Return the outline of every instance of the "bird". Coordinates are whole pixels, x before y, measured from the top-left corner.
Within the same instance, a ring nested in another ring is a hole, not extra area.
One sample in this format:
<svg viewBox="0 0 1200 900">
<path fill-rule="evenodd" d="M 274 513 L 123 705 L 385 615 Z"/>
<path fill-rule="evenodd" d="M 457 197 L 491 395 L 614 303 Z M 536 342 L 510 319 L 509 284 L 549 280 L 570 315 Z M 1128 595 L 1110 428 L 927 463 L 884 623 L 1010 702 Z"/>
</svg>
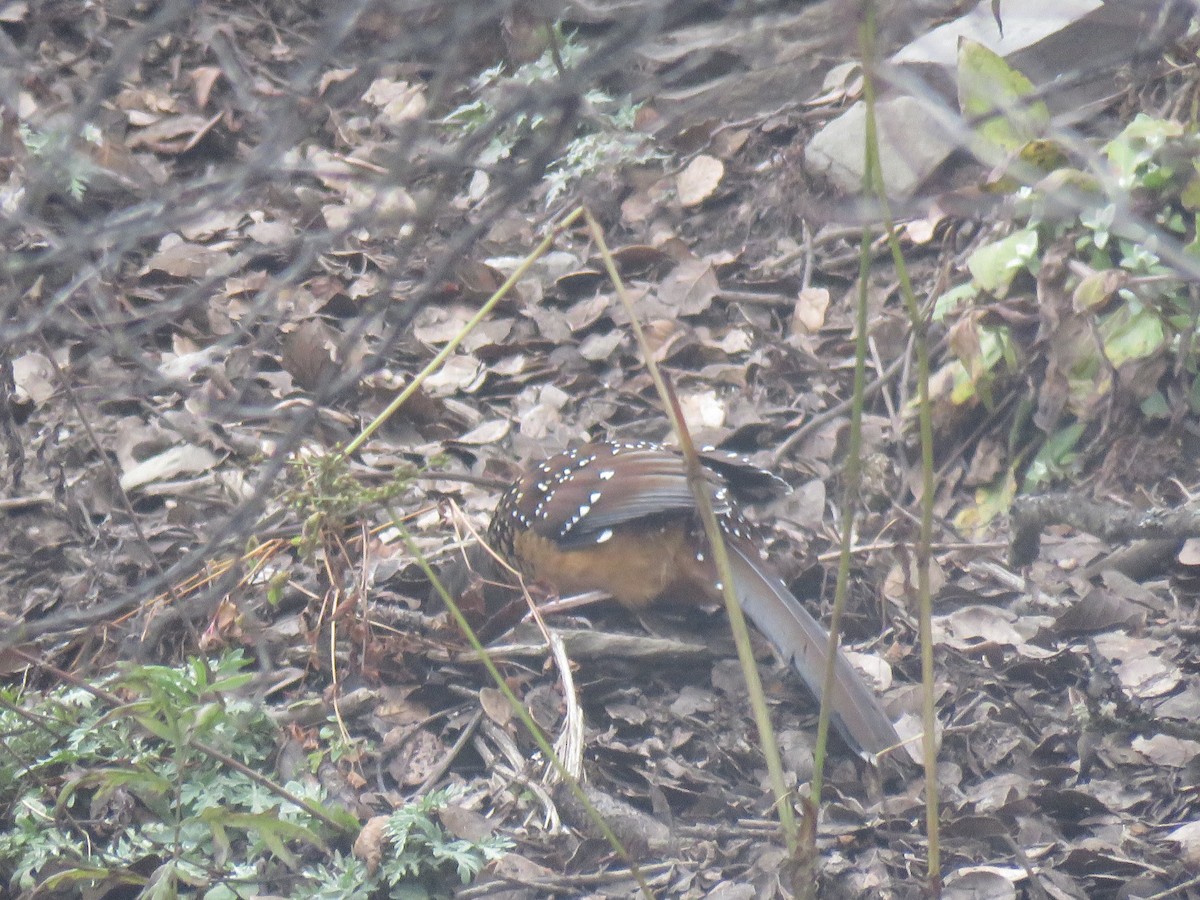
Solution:
<svg viewBox="0 0 1200 900">
<path fill-rule="evenodd" d="M 488 545 L 522 576 L 565 595 L 593 591 L 607 592 L 624 607 L 637 611 L 660 599 L 699 604 L 721 599 L 722 590 L 681 454 L 656 443 L 637 441 L 598 441 L 568 449 L 531 466 L 502 493 L 488 530 Z M 760 493 L 767 484 L 783 481 L 732 452 L 707 450 L 700 454 L 706 488 L 728 551 L 734 592 L 745 615 L 795 670 L 810 692 L 820 701 L 828 650 L 828 633 L 789 590 L 756 542 L 753 530 L 736 505 L 735 494 Z M 864 758 L 874 763 L 903 742 L 880 702 L 839 648 L 835 662 L 831 720 L 838 732 Z"/>
</svg>

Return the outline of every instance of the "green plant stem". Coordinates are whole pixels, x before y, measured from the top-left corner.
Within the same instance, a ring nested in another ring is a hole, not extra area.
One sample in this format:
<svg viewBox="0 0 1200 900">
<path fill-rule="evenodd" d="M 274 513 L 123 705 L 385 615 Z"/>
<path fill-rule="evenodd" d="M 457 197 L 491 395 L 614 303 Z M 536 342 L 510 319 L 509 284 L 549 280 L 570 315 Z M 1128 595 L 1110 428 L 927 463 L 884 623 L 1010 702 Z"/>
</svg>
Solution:
<svg viewBox="0 0 1200 900">
<path fill-rule="evenodd" d="M 697 454 L 677 401 L 655 361 L 653 353 L 612 258 L 601 228 L 586 209 L 585 218 L 592 237 L 600 252 L 607 274 L 630 319 L 630 324 L 650 374 L 670 419 L 685 459 L 688 481 L 699 511 L 723 590 L 723 596 L 761 742 L 785 840 L 793 853 L 798 847 L 798 829 L 791 801 L 791 794 L 785 782 L 782 763 L 751 644 L 745 618 L 734 591 L 734 579 L 727 552 L 702 474 Z"/>
<path fill-rule="evenodd" d="M 918 413 L 922 466 L 922 489 L 919 532 L 915 555 L 921 653 L 923 695 L 922 714 L 928 853 L 928 890 L 933 897 L 941 893 L 936 731 L 936 713 L 934 697 L 933 645 L 931 623 L 930 568 L 934 497 L 932 416 L 929 389 L 930 367 L 926 319 L 918 305 L 896 233 L 881 169 L 875 115 L 875 6 L 872 0 L 864 2 L 865 19 L 860 29 L 863 63 L 863 95 L 867 110 L 865 120 L 866 165 L 864 173 L 865 187 L 879 202 L 888 244 L 898 276 L 900 289 L 911 324 L 917 361 Z M 859 327 L 860 352 L 865 352 L 866 306 L 865 273 L 860 272 L 861 301 Z M 856 360 L 856 391 L 858 387 L 862 357 Z"/>
</svg>

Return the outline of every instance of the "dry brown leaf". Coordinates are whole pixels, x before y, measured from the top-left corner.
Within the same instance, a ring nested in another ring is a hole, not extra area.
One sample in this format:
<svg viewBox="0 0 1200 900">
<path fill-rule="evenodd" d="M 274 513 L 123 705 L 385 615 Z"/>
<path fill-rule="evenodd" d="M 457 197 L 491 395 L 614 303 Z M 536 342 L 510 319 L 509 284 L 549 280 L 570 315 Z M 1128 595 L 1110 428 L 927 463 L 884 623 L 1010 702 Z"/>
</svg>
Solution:
<svg viewBox="0 0 1200 900">
<path fill-rule="evenodd" d="M 189 76 L 193 83 L 195 101 L 198 108 L 203 110 L 207 107 L 214 85 L 223 73 L 221 68 L 216 66 L 199 66 L 192 70 Z"/>
<path fill-rule="evenodd" d="M 459 353 L 451 356 L 438 371 L 434 372 L 426 381 L 425 386 L 431 396 L 440 397 L 459 392 L 472 393 L 480 388 L 486 379 L 487 369 L 477 358 L 470 354 Z"/>
<path fill-rule="evenodd" d="M 732 328 L 727 331 L 717 340 L 705 340 L 702 336 L 700 342 L 705 347 L 717 350 L 726 355 L 732 356 L 748 352 L 754 345 L 753 338 L 748 330 L 740 328 Z"/>
<path fill-rule="evenodd" d="M 172 154 L 184 152 L 194 146 L 195 142 L 215 124 L 216 119 L 206 119 L 198 115 L 188 114 L 165 117 L 144 128 L 132 132 L 127 139 L 127 146 L 131 149 L 143 148 L 162 154 Z"/>
<path fill-rule="evenodd" d="M 213 652 L 237 642 L 243 635 L 241 625 L 242 613 L 233 601 L 226 597 L 219 602 L 217 609 L 200 639 L 199 647 L 206 652 Z"/>
<path fill-rule="evenodd" d="M 455 837 L 459 839 L 478 843 L 495 832 L 495 825 L 486 817 L 464 806 L 456 804 L 451 804 L 441 808 L 436 812 L 442 825 Z"/>
<path fill-rule="evenodd" d="M 625 332 L 614 330 L 606 333 L 594 333 L 585 338 L 579 348 L 580 356 L 589 361 L 596 362 L 610 358 L 618 350 L 625 338 Z"/>
<path fill-rule="evenodd" d="M 979 900 L 983 898 L 990 900 L 1004 900 L 1018 897 L 1016 884 L 1025 880 L 1027 876 L 1026 871 L 1018 867 L 970 866 L 948 874 L 942 897 L 946 900 Z"/>
<path fill-rule="evenodd" d="M 482 687 L 479 692 L 480 706 L 489 719 L 499 725 L 505 726 L 512 720 L 513 710 L 505 694 L 498 689 L 491 687 Z"/>
<path fill-rule="evenodd" d="M 404 81 L 397 81 L 386 78 L 376 78 L 363 96 L 364 101 L 380 109 L 380 118 L 384 124 L 393 126 L 420 118 L 424 115 L 427 105 L 424 86 Z"/>
<path fill-rule="evenodd" d="M 1146 699 L 1163 697 L 1177 690 L 1182 675 L 1177 666 L 1155 655 L 1162 652 L 1162 641 L 1150 638 L 1136 637 L 1120 632 L 1096 635 L 1093 639 L 1096 648 L 1113 666 L 1123 687 L 1136 697 Z"/>
<path fill-rule="evenodd" d="M 1188 567 L 1200 566 L 1200 539 L 1195 538 L 1191 538 L 1184 542 L 1178 553 L 1177 559 L 1180 564 Z"/>
<path fill-rule="evenodd" d="M 671 712 L 680 717 L 690 717 L 695 715 L 712 713 L 717 707 L 717 701 L 715 696 L 710 690 L 692 685 L 685 685 L 670 706 Z"/>
<path fill-rule="evenodd" d="M 383 815 L 378 815 L 370 818 L 361 829 L 352 846 L 352 852 L 355 857 L 361 859 L 365 862 L 368 873 L 373 875 L 377 871 L 382 859 L 383 849 L 386 843 L 386 833 L 389 816 Z"/>
<path fill-rule="evenodd" d="M 266 246 L 284 245 L 294 237 L 294 232 L 291 226 L 283 222 L 275 221 L 256 221 L 245 228 L 244 234 L 253 241 Z"/>
<path fill-rule="evenodd" d="M 969 650 L 982 643 L 1016 647 L 1025 643 L 1025 639 L 1014 626 L 1017 616 L 1009 611 L 991 607 L 975 605 L 962 608 L 948 615 L 933 617 L 933 632 L 936 641 L 960 649 Z"/>
<path fill-rule="evenodd" d="M 611 298 L 606 295 L 600 294 L 578 302 L 572 305 L 566 312 L 564 318 L 572 332 L 578 332 L 594 325 L 607 313 Z"/>
<path fill-rule="evenodd" d="M 719 282 L 711 265 L 702 259 L 690 258 L 680 263 L 661 283 L 658 293 L 659 300 L 675 315 L 696 315 L 708 309 L 712 301 L 719 291 Z"/>
<path fill-rule="evenodd" d="M 830 293 L 827 288 L 819 287 L 809 287 L 801 290 L 793 310 L 792 325 L 792 334 L 809 335 L 817 333 L 824 327 L 826 314 L 830 304 Z"/>
<path fill-rule="evenodd" d="M 846 649 L 845 654 L 854 667 L 865 676 L 869 683 L 881 692 L 888 690 L 893 685 L 893 673 L 892 668 L 887 661 L 877 655 L 869 653 L 862 653 Z"/>
<path fill-rule="evenodd" d="M 1165 839 L 1179 845 L 1182 856 L 1189 868 L 1194 870 L 1200 867 L 1200 822 L 1192 821 L 1179 826 L 1166 834 Z"/>
<path fill-rule="evenodd" d="M 455 439 L 455 443 L 467 445 L 484 445 L 497 444 L 502 441 L 511 429 L 511 421 L 507 418 L 484 421 L 471 430 Z"/>
<path fill-rule="evenodd" d="M 1055 621 L 1055 630 L 1060 633 L 1089 633 L 1106 631 L 1115 627 L 1126 628 L 1138 628 L 1144 623 L 1146 616 L 1145 610 L 1114 591 L 1095 586 L 1083 597 L 1068 607 Z"/>
<path fill-rule="evenodd" d="M 909 563 L 907 575 L 901 561 L 894 562 L 884 580 L 883 593 L 888 599 L 898 603 L 904 602 L 917 585 L 916 561 L 914 557 Z M 929 572 L 930 592 L 931 596 L 937 596 L 947 583 L 947 575 L 938 561 L 931 558 Z"/>
<path fill-rule="evenodd" d="M 137 128 L 160 120 L 162 114 L 175 113 L 178 109 L 177 100 L 170 92 L 150 87 L 126 88 L 118 93 L 113 102 L 115 107 L 125 112 L 129 123 Z"/>
<path fill-rule="evenodd" d="M 414 319 L 412 327 L 414 336 L 422 342 L 435 345 L 445 343 L 459 335 L 474 313 L 464 304 L 436 305 L 431 304 L 423 308 Z"/>
<path fill-rule="evenodd" d="M 28 400 L 39 405 L 49 400 L 57 391 L 57 381 L 54 368 L 50 360 L 41 353 L 31 352 L 12 360 L 12 373 L 18 401 Z"/>
<path fill-rule="evenodd" d="M 333 84 L 339 84 L 348 80 L 358 72 L 357 68 L 350 67 L 346 68 L 341 68 L 329 69 L 323 72 L 318 82 L 317 89 L 318 95 L 324 95 L 329 86 Z"/>
<path fill-rule="evenodd" d="M 643 191 L 639 191 L 632 194 L 621 203 L 621 219 L 627 225 L 639 225 L 648 220 L 658 209 L 657 200 L 650 197 L 648 193 Z"/>
<path fill-rule="evenodd" d="M 515 406 L 516 413 L 515 418 L 519 425 L 519 433 L 526 438 L 541 441 L 558 429 L 562 419 L 561 411 L 570 399 L 566 393 L 554 385 L 539 385 L 527 389 L 518 396 Z"/>
<path fill-rule="evenodd" d="M 992 484 L 996 478 L 1005 468 L 1007 450 L 1001 442 L 984 436 L 978 443 L 970 459 L 970 466 L 963 479 L 963 485 L 967 487 L 977 487 Z"/>
<path fill-rule="evenodd" d="M 1190 765 L 1200 752 L 1200 742 L 1162 734 L 1148 736 L 1138 736 L 1133 739 L 1132 744 L 1133 749 L 1144 756 L 1154 765 L 1181 768 Z"/>
<path fill-rule="evenodd" d="M 188 241 L 201 242 L 207 241 L 219 235 L 226 236 L 235 234 L 240 224 L 246 216 L 245 211 L 228 209 L 213 209 L 196 218 L 182 223 L 179 231 Z"/>
<path fill-rule="evenodd" d="M 160 249 L 146 261 L 141 270 L 142 275 L 154 272 L 161 272 L 175 278 L 188 280 L 201 279 L 229 259 L 228 254 L 217 248 L 193 243 L 184 240 L 177 235 L 167 235 L 160 244 Z"/>
<path fill-rule="evenodd" d="M 702 154 L 694 158 L 676 178 L 676 187 L 680 203 L 685 208 L 697 206 L 712 196 L 722 180 L 724 173 L 724 164 L 714 157 Z"/>
<path fill-rule="evenodd" d="M 14 24 L 25 21 L 29 13 L 29 4 L 24 0 L 10 0 L 0 6 L 0 22 L 4 22 Z"/>
<path fill-rule="evenodd" d="M 527 884 L 540 879 L 548 879 L 556 877 L 559 873 L 517 853 L 509 852 L 493 863 L 491 868 L 497 876 L 505 878 L 516 884 Z"/>
<path fill-rule="evenodd" d="M 309 390 L 315 389 L 333 375 L 337 368 L 337 350 L 342 336 L 321 318 L 310 317 L 286 329 L 282 339 L 283 346 L 280 361 L 283 368 L 301 386 Z"/>
<path fill-rule="evenodd" d="M 714 389 L 680 395 L 679 400 L 684 419 L 690 431 L 716 430 L 723 426 L 726 420 L 726 406 Z"/>
<path fill-rule="evenodd" d="M 447 749 L 435 735 L 424 729 L 419 729 L 406 740 L 387 766 L 387 772 L 403 786 L 412 786 L 422 784 L 440 765 Z"/>
<path fill-rule="evenodd" d="M 134 491 L 152 482 L 170 479 L 182 474 L 194 474 L 207 471 L 217 464 L 219 458 L 206 448 L 190 444 L 172 447 L 126 469 L 120 477 L 120 487 L 127 491 Z"/>
</svg>

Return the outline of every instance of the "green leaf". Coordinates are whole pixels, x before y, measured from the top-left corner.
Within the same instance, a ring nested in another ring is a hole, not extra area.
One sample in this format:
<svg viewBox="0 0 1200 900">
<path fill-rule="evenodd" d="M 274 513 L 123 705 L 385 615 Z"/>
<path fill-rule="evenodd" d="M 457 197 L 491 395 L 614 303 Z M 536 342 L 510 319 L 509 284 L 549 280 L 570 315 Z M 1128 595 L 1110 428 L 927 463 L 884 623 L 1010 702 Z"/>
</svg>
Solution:
<svg viewBox="0 0 1200 900">
<path fill-rule="evenodd" d="M 119 885 L 140 886 L 146 884 L 146 879 L 133 872 L 99 867 L 76 866 L 56 873 L 45 880 L 40 886 L 46 892 L 75 883 L 87 884 L 101 882 L 111 889 L 115 889 Z"/>
<path fill-rule="evenodd" d="M 1050 435 L 1034 457 L 1026 473 L 1022 490 L 1027 493 L 1067 473 L 1076 458 L 1075 448 L 1086 427 L 1086 423 L 1075 422 Z"/>
<path fill-rule="evenodd" d="M 1129 281 L 1128 273 L 1118 269 L 1106 269 L 1093 272 L 1083 278 L 1074 291 L 1072 297 L 1073 308 L 1077 311 L 1082 312 L 1105 306 L 1117 291 L 1124 287 Z"/>
<path fill-rule="evenodd" d="M 1031 262 L 1036 259 L 1039 247 L 1038 236 L 1035 229 L 1026 227 L 998 241 L 982 246 L 968 257 L 967 266 L 977 287 L 998 297 L 1004 297 L 1017 273 L 1028 268 Z"/>
<path fill-rule="evenodd" d="M 1170 419 L 1172 412 L 1166 398 L 1161 391 L 1156 391 L 1141 401 L 1140 407 L 1142 414 L 1150 419 Z"/>
<path fill-rule="evenodd" d="M 1159 316 L 1144 308 L 1135 311 L 1132 304 L 1126 303 L 1102 320 L 1100 328 L 1105 354 L 1113 367 L 1118 368 L 1126 361 L 1148 357 L 1163 348 L 1167 338 L 1164 326 Z"/>
<path fill-rule="evenodd" d="M 1011 469 L 993 483 L 977 488 L 974 497 L 974 505 L 963 509 L 955 517 L 956 527 L 976 538 L 983 538 L 990 524 L 1000 517 L 1007 514 L 1016 492 L 1016 481 Z"/>
<path fill-rule="evenodd" d="M 1025 102 L 1035 89 L 1028 78 L 1008 65 L 1002 57 L 978 42 L 963 37 L 959 42 L 957 77 L 958 96 L 960 109 L 973 128 L 979 139 L 973 149 L 983 161 L 995 163 L 1019 151 L 1027 144 L 1043 135 L 1050 123 L 1049 110 L 1043 101 Z"/>
<path fill-rule="evenodd" d="M 1150 164 L 1156 152 L 1171 138 L 1181 137 L 1184 132 L 1181 124 L 1139 113 L 1121 133 L 1104 147 L 1102 151 L 1115 171 L 1119 187 L 1125 190 L 1132 188 L 1145 173 L 1144 168 Z"/>
<path fill-rule="evenodd" d="M 322 849 L 326 847 L 321 838 L 309 828 L 280 818 L 278 808 L 263 813 L 249 813 L 233 812 L 221 807 L 211 807 L 203 810 L 195 819 L 209 826 L 215 840 L 227 849 L 231 846 L 225 834 L 226 828 L 242 831 L 259 839 L 280 859 L 291 868 L 297 867 L 299 861 L 283 841 L 300 840 Z"/>
<path fill-rule="evenodd" d="M 128 789 L 148 806 L 159 807 L 165 797 L 169 796 L 173 786 L 171 781 L 150 771 L 135 769 L 107 767 L 86 770 L 78 776 L 65 781 L 57 799 L 57 810 L 68 809 L 75 794 L 81 787 L 96 787 L 99 798 L 107 797 L 122 788 Z M 165 812 L 166 806 L 155 811 Z"/>
<path fill-rule="evenodd" d="M 979 292 L 978 285 L 968 282 L 945 291 L 936 301 L 932 317 L 935 322 L 944 321 L 945 317 L 961 306 L 965 306 L 977 297 Z"/>
<path fill-rule="evenodd" d="M 176 900 L 179 896 L 179 876 L 177 860 L 168 860 L 151 875 L 142 893 L 140 900 Z"/>
<path fill-rule="evenodd" d="M 1194 174 L 1184 187 L 1180 194 L 1180 202 L 1184 209 L 1194 212 L 1200 208 L 1200 174 Z"/>
</svg>

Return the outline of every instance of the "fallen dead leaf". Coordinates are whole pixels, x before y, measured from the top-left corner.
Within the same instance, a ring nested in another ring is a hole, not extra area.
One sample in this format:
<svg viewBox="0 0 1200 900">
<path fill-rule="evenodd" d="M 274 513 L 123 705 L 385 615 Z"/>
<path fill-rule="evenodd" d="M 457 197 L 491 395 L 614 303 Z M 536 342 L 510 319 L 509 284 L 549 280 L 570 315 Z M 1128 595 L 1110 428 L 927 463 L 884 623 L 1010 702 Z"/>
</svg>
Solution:
<svg viewBox="0 0 1200 900">
<path fill-rule="evenodd" d="M 431 396 L 439 397 L 459 392 L 471 393 L 479 389 L 485 381 L 487 373 L 486 367 L 474 356 L 459 353 L 452 355 L 441 368 L 426 380 L 425 385 Z"/>
<path fill-rule="evenodd" d="M 418 729 L 403 745 L 387 766 L 388 773 L 402 785 L 413 786 L 421 784 L 439 765 L 446 751 L 445 747 L 435 735 L 424 729 Z"/>
<path fill-rule="evenodd" d="M 610 358 L 618 349 L 626 337 L 622 331 L 614 330 L 607 333 L 595 333 L 590 335 L 580 344 L 579 351 L 583 358 L 589 361 L 596 362 Z"/>
<path fill-rule="evenodd" d="M 49 359 L 40 353 L 30 351 L 12 361 L 12 372 L 18 398 L 24 397 L 38 405 L 47 401 L 56 393 L 56 381 L 53 367 Z"/>
<path fill-rule="evenodd" d="M 945 616 L 935 616 L 933 620 L 933 632 L 936 640 L 960 649 L 969 649 L 981 643 L 1017 646 L 1025 643 L 1025 639 L 1013 625 L 1017 616 L 1006 610 L 985 606 L 976 605 L 965 607 Z"/>
<path fill-rule="evenodd" d="M 1200 867 L 1200 822 L 1188 822 L 1166 834 L 1164 839 L 1177 843 L 1188 866 L 1193 869 Z"/>
<path fill-rule="evenodd" d="M 1200 539 L 1190 538 L 1184 543 L 1179 552 L 1177 558 L 1181 565 L 1190 566 L 1196 566 L 1200 565 Z"/>
<path fill-rule="evenodd" d="M 169 235 L 163 239 L 158 251 L 146 261 L 140 273 L 161 272 L 175 278 L 184 279 L 197 279 L 208 275 L 219 263 L 228 259 L 228 255 L 214 247 L 187 242 L 177 235 Z"/>
<path fill-rule="evenodd" d="M 319 317 L 310 317 L 300 322 L 283 335 L 282 342 L 283 346 L 280 361 L 285 371 L 292 376 L 296 383 L 309 390 L 315 389 L 333 375 L 337 367 L 336 355 L 341 336 L 335 329 Z"/>
<path fill-rule="evenodd" d="M 1162 642 L 1156 639 L 1133 636 L 1120 631 L 1096 635 L 1093 639 L 1096 648 L 1114 667 L 1123 686 L 1135 696 L 1142 698 L 1156 698 L 1172 693 L 1178 686 L 1181 675 L 1178 667 L 1156 655 L 1162 651 Z"/>
<path fill-rule="evenodd" d="M 824 327 L 826 315 L 830 304 L 830 293 L 828 289 L 820 287 L 809 287 L 801 290 L 793 311 L 792 324 L 792 334 L 807 335 L 816 334 Z"/>
<path fill-rule="evenodd" d="M 890 688 L 893 682 L 893 676 L 892 667 L 882 658 L 874 654 L 846 650 L 845 655 L 858 670 L 866 676 L 879 692 L 885 691 Z"/>
<path fill-rule="evenodd" d="M 658 292 L 660 301 L 676 315 L 696 315 L 708 309 L 719 290 L 719 282 L 709 262 L 696 258 L 690 258 L 680 263 L 662 282 Z"/>
<path fill-rule="evenodd" d="M 361 829 L 353 844 L 352 852 L 355 857 L 364 860 L 369 874 L 374 874 L 378 868 L 382 858 L 383 847 L 386 840 L 386 828 L 390 816 L 378 815 L 370 818 Z"/>
<path fill-rule="evenodd" d="M 898 561 L 893 564 L 884 580 L 883 591 L 885 597 L 897 603 L 903 603 L 910 592 L 914 590 L 917 583 L 916 561 L 913 559 L 909 562 L 907 575 L 903 564 Z M 929 570 L 929 586 L 931 596 L 936 596 L 944 587 L 947 581 L 946 573 L 936 560 L 931 559 Z"/>
<path fill-rule="evenodd" d="M 363 100 L 380 109 L 380 119 L 384 124 L 393 126 L 420 118 L 427 108 L 424 86 L 385 78 L 376 78 L 363 96 Z"/>
<path fill-rule="evenodd" d="M 1189 765 L 1200 751 L 1200 743 L 1163 734 L 1158 734 L 1148 737 L 1138 736 L 1132 742 L 1133 749 L 1144 756 L 1154 765 L 1182 768 Z"/>
<path fill-rule="evenodd" d="M 702 154 L 694 158 L 676 178 L 676 187 L 680 203 L 685 208 L 697 206 L 712 196 L 724 176 L 724 164 L 714 157 Z"/>
<path fill-rule="evenodd" d="M 1025 880 L 1026 874 L 1024 870 L 1014 867 L 1003 868 L 991 866 L 976 866 L 964 868 L 947 876 L 943 897 L 948 900 L 1003 900 L 1010 897 L 1015 898 L 1017 894 L 1016 883 Z"/>
<path fill-rule="evenodd" d="M 689 430 L 717 429 L 724 425 L 726 418 L 726 410 L 725 405 L 714 390 L 710 390 L 680 396 L 680 407 Z"/>
<path fill-rule="evenodd" d="M 485 421 L 469 431 L 455 439 L 454 443 L 469 445 L 483 445 L 496 444 L 507 435 L 511 428 L 511 421 L 506 418 Z"/>
<path fill-rule="evenodd" d="M 477 812 L 462 805 L 452 804 L 438 810 L 437 815 L 442 825 L 457 838 L 478 843 L 495 832 L 495 825 L 486 817 Z"/>
<path fill-rule="evenodd" d="M 123 490 L 133 491 L 152 482 L 169 479 L 184 474 L 194 474 L 211 469 L 218 461 L 218 457 L 207 449 L 199 446 L 189 444 L 171 448 L 134 465 L 126 470 L 120 477 L 120 485 Z"/>
<path fill-rule="evenodd" d="M 1102 587 L 1094 587 L 1085 596 L 1069 606 L 1055 622 L 1056 631 L 1065 635 L 1073 632 L 1086 633 L 1103 632 L 1116 627 L 1133 629 L 1142 626 L 1146 617 L 1145 611 L 1117 593 Z"/>
</svg>

